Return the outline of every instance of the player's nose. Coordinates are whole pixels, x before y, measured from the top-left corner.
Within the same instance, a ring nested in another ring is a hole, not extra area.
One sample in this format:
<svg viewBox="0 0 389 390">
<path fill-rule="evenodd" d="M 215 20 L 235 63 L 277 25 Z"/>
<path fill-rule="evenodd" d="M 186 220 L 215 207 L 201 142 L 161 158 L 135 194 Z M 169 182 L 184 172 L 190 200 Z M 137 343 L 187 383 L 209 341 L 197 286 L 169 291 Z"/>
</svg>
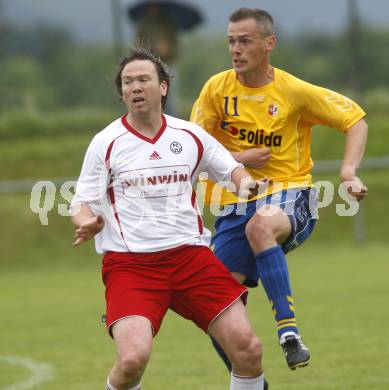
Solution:
<svg viewBox="0 0 389 390">
<path fill-rule="evenodd" d="M 142 91 L 142 86 L 141 82 L 137 81 L 134 81 L 132 85 L 131 93 L 132 92 L 137 92 Z"/>
<path fill-rule="evenodd" d="M 239 42 L 235 42 L 231 44 L 230 43 L 230 48 L 231 54 L 236 55 L 240 54 L 241 52 L 241 51 L 240 47 Z"/>
</svg>

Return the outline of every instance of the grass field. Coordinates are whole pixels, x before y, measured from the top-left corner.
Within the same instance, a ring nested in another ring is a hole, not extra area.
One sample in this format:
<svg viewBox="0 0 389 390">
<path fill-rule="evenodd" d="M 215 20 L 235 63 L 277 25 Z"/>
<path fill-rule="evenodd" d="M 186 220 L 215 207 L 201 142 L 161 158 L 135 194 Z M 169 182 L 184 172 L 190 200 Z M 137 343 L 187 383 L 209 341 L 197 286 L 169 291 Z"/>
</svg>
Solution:
<svg viewBox="0 0 389 390">
<path fill-rule="evenodd" d="M 99 319 L 104 310 L 103 287 L 100 278 L 100 261 L 91 243 L 75 249 L 71 246 L 73 230 L 68 218 L 59 216 L 55 209 L 49 213 L 49 226 L 40 225 L 38 217 L 29 210 L 29 194 L 11 194 L 0 196 L 1 229 L 0 298 L 0 389 L 17 390 L 30 388 L 44 390 L 58 390 L 68 388 L 75 390 L 96 390 L 102 388 L 105 378 L 114 358 L 114 347 Z M 264 365 L 272 390 L 295 389 L 375 389 L 384 390 L 389 388 L 389 376 L 387 365 L 389 358 L 389 332 L 386 325 L 389 315 L 386 306 L 389 293 L 388 245 L 384 238 L 388 228 L 385 218 L 374 205 L 381 197 L 374 192 L 365 206 L 369 242 L 364 246 L 357 246 L 353 240 L 351 219 L 334 216 L 334 210 L 330 208 L 323 210 L 315 233 L 310 241 L 289 256 L 299 323 L 312 354 L 312 366 L 293 372 L 289 371 L 276 341 L 275 331 L 270 308 L 261 289 L 251 290 L 249 302 L 249 311 L 257 333 L 263 340 L 265 347 Z M 156 340 L 152 358 L 143 381 L 145 390 L 179 390 L 194 389 L 215 390 L 228 388 L 229 377 L 205 335 L 192 324 L 171 313 L 167 317 Z M 10 357 L 48 364 L 53 370 L 52 381 L 32 387 L 6 387 L 12 384 L 26 383 L 31 374 L 27 367 L 10 362 Z M 378 173 L 370 178 L 370 185 L 379 187 L 385 176 Z M 374 232 L 380 230 L 382 234 L 374 236 Z"/>
<path fill-rule="evenodd" d="M 270 309 L 260 289 L 252 290 L 249 301 L 249 311 L 257 333 L 263 340 L 265 348 L 264 365 L 272 390 L 295 389 L 378 389 L 389 389 L 389 376 L 387 365 L 389 358 L 389 332 L 386 324 L 389 319 L 386 307 L 389 291 L 388 278 L 387 245 L 366 246 L 360 249 L 341 246 L 320 246 L 308 244 L 290 255 L 290 268 L 293 279 L 299 322 L 312 353 L 312 362 L 310 367 L 292 372 L 288 370 L 276 340 Z M 35 388 L 43 390 L 61 390 L 67 388 L 75 390 L 93 390 L 101 388 L 114 357 L 113 345 L 100 321 L 100 316 L 104 311 L 103 287 L 100 278 L 99 260 L 90 245 L 81 251 L 68 246 L 67 250 L 50 259 L 50 264 L 31 267 L 26 259 L 26 266 L 7 271 L 3 269 L 0 275 L 1 295 L 0 357 L 18 357 L 52 365 L 54 379 Z M 153 390 L 170 389 L 184 390 L 189 389 L 219 390 L 228 388 L 228 376 L 204 334 L 192 324 L 171 313 L 166 317 L 161 331 L 156 339 L 152 358 L 143 381 L 145 389 Z M 0 389 L 13 383 L 26 381 L 30 374 L 25 367 L 7 363 L 0 360 Z"/>
</svg>

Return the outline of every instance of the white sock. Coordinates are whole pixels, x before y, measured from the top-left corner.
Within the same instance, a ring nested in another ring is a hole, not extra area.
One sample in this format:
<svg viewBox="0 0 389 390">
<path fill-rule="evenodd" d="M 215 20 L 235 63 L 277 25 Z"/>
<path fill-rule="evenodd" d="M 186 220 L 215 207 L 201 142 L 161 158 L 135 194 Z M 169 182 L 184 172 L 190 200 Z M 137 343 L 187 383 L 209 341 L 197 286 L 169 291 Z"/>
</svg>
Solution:
<svg viewBox="0 0 389 390">
<path fill-rule="evenodd" d="M 263 390 L 264 386 L 264 376 L 262 373 L 260 376 L 256 377 L 248 377 L 238 376 L 233 373 L 231 373 L 231 375 L 230 390 Z"/>
<path fill-rule="evenodd" d="M 108 376 L 107 381 L 106 390 L 117 390 L 110 382 L 110 380 Z M 141 388 L 140 384 L 136 385 L 136 386 L 129 389 L 127 390 L 140 390 Z"/>
<path fill-rule="evenodd" d="M 299 335 L 294 332 L 288 331 L 290 332 L 286 332 L 281 335 L 279 340 L 280 344 L 282 344 L 286 341 L 286 337 L 289 336 L 293 336 L 297 338 L 297 339 L 301 339 L 300 335 Z"/>
</svg>

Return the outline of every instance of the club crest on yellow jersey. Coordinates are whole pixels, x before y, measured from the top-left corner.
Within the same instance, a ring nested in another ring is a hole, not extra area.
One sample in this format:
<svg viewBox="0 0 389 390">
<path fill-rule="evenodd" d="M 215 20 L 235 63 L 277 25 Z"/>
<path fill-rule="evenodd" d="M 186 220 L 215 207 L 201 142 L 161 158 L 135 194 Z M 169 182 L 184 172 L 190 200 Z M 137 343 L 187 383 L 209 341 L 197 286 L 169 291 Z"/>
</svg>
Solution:
<svg viewBox="0 0 389 390">
<path fill-rule="evenodd" d="M 268 106 L 268 113 L 272 116 L 276 116 L 278 113 L 279 109 L 277 105 L 273 104 L 272 104 Z"/>
</svg>

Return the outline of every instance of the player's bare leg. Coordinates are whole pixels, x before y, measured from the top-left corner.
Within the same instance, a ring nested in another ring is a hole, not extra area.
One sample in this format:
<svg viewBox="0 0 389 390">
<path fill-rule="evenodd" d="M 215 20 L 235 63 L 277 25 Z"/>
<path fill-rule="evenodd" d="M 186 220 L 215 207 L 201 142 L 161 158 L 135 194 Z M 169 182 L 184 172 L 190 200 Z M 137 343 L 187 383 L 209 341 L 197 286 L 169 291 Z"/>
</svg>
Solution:
<svg viewBox="0 0 389 390">
<path fill-rule="evenodd" d="M 281 208 L 273 205 L 267 205 L 258 209 L 246 226 L 246 235 L 256 258 L 257 268 L 262 284 L 272 305 L 276 320 L 279 339 L 285 354 L 288 366 L 292 369 L 305 366 L 309 363 L 310 355 L 308 350 L 301 340 L 297 326 L 295 316 L 295 310 L 289 277 L 289 273 L 285 256 L 280 245 L 287 240 L 291 232 L 291 224 L 288 217 Z"/>
<path fill-rule="evenodd" d="M 262 358 L 262 345 L 260 341 L 254 333 L 245 308 L 242 301 L 239 299 L 228 308 L 218 317 L 214 321 L 209 328 L 209 333 L 220 345 L 227 355 L 232 364 L 231 381 L 231 390 L 264 390 L 264 380 L 261 362 Z"/>
<path fill-rule="evenodd" d="M 151 323 L 147 318 L 139 316 L 132 316 L 119 321 L 113 325 L 112 331 L 114 340 L 117 348 L 117 359 L 109 375 L 108 379 L 107 390 L 136 390 L 140 389 L 140 381 L 145 369 L 151 354 L 153 337 Z"/>
</svg>

